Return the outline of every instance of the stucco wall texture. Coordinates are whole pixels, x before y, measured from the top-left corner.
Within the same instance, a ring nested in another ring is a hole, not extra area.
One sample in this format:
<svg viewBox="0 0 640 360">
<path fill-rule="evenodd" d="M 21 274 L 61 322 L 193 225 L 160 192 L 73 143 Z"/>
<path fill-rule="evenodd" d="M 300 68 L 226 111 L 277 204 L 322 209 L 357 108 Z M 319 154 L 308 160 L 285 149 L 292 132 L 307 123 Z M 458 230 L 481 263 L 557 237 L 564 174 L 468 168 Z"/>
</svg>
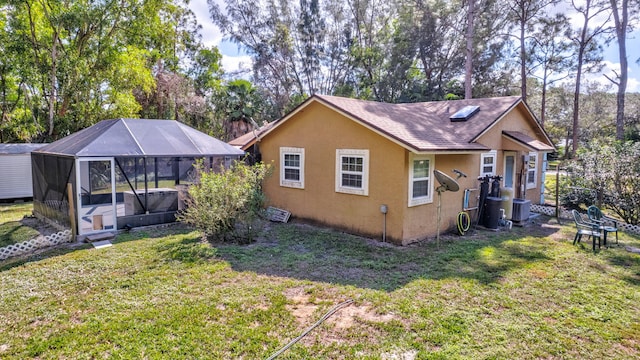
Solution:
<svg viewBox="0 0 640 360">
<path fill-rule="evenodd" d="M 434 197 L 431 203 L 409 207 L 409 175 L 411 152 L 405 148 L 328 107 L 317 102 L 313 102 L 289 118 L 259 141 L 263 161 L 272 163 L 275 171 L 263 184 L 270 205 L 288 210 L 297 218 L 382 240 L 385 215 L 381 213 L 380 206 L 384 204 L 388 209 L 386 216 L 386 240 L 403 245 L 436 235 L 438 195 L 435 190 L 438 184 L 434 177 L 430 188 Z M 437 169 L 455 178 L 454 169 L 460 170 L 469 176 L 458 179 L 460 191 L 442 193 L 442 211 L 441 232 L 454 228 L 456 215 L 463 209 L 464 188 L 479 189 L 480 153 L 435 154 L 430 173 Z M 336 149 L 369 149 L 368 196 L 336 192 Z M 304 148 L 304 189 L 299 189 L 280 186 L 280 147 L 293 147 Z M 525 151 L 518 143 L 503 141 L 502 127 L 497 126 L 486 133 L 477 141 L 497 151 L 497 173 L 501 174 L 503 167 L 502 150 Z M 521 131 L 527 133 L 534 131 L 522 117 L 521 109 L 510 113 L 508 130 Z M 527 197 L 534 202 L 540 195 L 539 188 L 527 190 Z M 522 166 L 520 158 L 518 166 Z"/>
</svg>

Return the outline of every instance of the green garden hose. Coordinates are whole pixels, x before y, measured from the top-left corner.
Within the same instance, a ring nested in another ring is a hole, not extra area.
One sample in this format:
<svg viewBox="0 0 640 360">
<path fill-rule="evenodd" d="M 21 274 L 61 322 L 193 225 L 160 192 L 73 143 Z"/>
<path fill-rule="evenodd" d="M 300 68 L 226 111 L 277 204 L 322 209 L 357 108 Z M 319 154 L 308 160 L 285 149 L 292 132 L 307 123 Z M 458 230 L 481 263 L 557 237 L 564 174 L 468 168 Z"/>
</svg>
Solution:
<svg viewBox="0 0 640 360">
<path fill-rule="evenodd" d="M 335 306 L 319 320 L 306 330 L 299 336 L 291 341 L 286 345 L 282 348 L 270 356 L 267 360 L 272 360 L 274 359 L 283 353 L 289 348 L 304 337 L 310 332 L 325 321 L 332 315 L 336 312 L 354 302 L 354 300 L 350 299 L 339 304 Z"/>
</svg>

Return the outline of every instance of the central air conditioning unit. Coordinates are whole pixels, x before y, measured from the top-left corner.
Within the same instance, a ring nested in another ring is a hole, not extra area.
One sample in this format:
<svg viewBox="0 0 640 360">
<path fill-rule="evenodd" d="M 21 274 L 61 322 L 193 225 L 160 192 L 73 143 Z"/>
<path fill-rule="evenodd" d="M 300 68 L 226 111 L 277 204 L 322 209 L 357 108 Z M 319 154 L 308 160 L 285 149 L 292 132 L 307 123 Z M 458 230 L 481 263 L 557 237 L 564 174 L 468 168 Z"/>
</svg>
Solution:
<svg viewBox="0 0 640 360">
<path fill-rule="evenodd" d="M 524 221 L 528 220 L 530 213 L 530 209 L 531 201 L 524 199 L 513 199 L 512 217 L 511 220 L 521 222 L 519 221 Z"/>
</svg>

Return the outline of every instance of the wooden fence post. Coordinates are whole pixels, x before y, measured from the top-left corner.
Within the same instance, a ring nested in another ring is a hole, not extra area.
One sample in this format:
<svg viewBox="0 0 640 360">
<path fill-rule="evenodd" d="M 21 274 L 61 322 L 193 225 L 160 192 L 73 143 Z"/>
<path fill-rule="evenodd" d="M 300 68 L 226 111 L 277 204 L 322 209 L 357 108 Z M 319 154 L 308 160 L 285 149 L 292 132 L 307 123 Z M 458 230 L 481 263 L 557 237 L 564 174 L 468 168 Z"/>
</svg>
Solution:
<svg viewBox="0 0 640 360">
<path fill-rule="evenodd" d="M 67 191 L 69 207 L 69 213 L 71 229 L 71 233 L 72 241 L 75 242 L 76 240 L 77 235 L 75 215 L 74 198 L 73 192 L 72 185 L 73 184 L 69 183 L 67 185 Z"/>
</svg>

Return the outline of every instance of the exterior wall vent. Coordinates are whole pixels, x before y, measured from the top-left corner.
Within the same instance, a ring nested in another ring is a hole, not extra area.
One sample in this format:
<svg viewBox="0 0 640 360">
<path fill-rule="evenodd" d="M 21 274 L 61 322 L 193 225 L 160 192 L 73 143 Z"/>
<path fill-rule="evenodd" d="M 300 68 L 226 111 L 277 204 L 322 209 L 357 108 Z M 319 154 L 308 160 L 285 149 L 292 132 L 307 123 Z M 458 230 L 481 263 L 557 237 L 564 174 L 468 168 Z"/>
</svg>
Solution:
<svg viewBox="0 0 640 360">
<path fill-rule="evenodd" d="M 479 112 L 480 109 L 479 106 L 471 105 L 464 107 L 455 113 L 449 118 L 453 122 L 461 122 L 466 121 L 472 117 L 474 115 Z"/>
</svg>

